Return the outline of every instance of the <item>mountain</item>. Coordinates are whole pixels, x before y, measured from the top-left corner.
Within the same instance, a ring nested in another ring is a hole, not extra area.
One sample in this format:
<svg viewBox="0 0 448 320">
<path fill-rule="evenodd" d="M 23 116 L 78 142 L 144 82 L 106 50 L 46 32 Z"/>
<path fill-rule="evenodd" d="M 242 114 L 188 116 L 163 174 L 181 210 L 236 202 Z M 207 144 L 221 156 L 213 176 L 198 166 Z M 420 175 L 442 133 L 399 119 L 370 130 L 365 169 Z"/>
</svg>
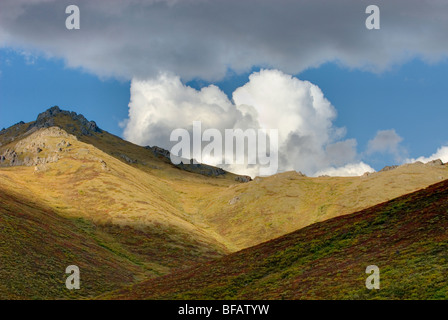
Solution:
<svg viewBox="0 0 448 320">
<path fill-rule="evenodd" d="M 211 262 L 165 276 L 142 282 L 101 298 L 126 299 L 448 299 L 448 180 L 422 190 L 372 207 L 356 213 L 318 223 L 268 242 L 241 251 Z M 368 290 L 365 285 L 367 277 L 366 267 L 370 265 L 377 265 L 380 271 L 380 290 Z"/>
<path fill-rule="evenodd" d="M 171 163 L 168 150 L 154 146 L 141 147 L 126 141 L 99 128 L 95 121 L 88 121 L 83 115 L 68 111 L 61 110 L 57 105 L 39 114 L 36 120 L 29 123 L 20 122 L 7 129 L 0 130 L 0 147 L 21 139 L 43 128 L 58 127 L 66 132 L 75 136 L 81 141 L 90 144 L 122 161 L 132 164 L 138 165 L 146 169 L 163 169 L 166 171 L 175 168 L 208 176 L 221 177 L 237 181 L 244 182 L 251 181 L 250 177 L 231 174 L 222 169 L 203 164 L 181 164 L 176 166 Z M 14 154 L 7 154 L 0 160 L 0 164 L 7 165 L 21 165 L 24 163 L 20 159 L 14 158 Z"/>
<path fill-rule="evenodd" d="M 0 227 L 2 272 L 0 272 L 0 293 L 1 297 L 24 298 L 61 298 L 73 296 L 63 285 L 65 267 L 74 264 L 80 266 L 86 288 L 76 292 L 76 296 L 90 297 L 106 290 L 145 278 L 153 277 L 224 255 L 229 251 L 211 232 L 207 232 L 193 224 L 186 217 L 169 185 L 156 176 L 129 164 L 100 150 L 93 145 L 82 142 L 79 137 L 87 137 L 84 133 L 76 135 L 68 133 L 59 126 L 35 125 L 40 121 L 38 116 L 38 121 L 26 124 L 22 123 L 2 131 L 1 137 L 3 145 L 0 149 L 0 157 L 3 167 L 0 171 L 0 196 L 5 199 L 0 205 L 0 217 L 8 221 Z M 149 154 L 149 160 L 164 168 L 164 174 L 181 174 L 199 176 L 198 179 L 227 180 L 220 177 L 206 177 L 180 170 Z M 66 234 L 73 233 L 79 243 L 72 246 Z M 131 145 L 102 131 L 97 131 L 109 138 Z M 66 121 L 66 127 L 80 125 L 77 121 Z M 54 122 L 64 120 L 65 115 L 58 115 Z M 107 146 L 110 142 L 97 140 Z M 129 150 L 141 148 L 133 145 Z"/>
<path fill-rule="evenodd" d="M 8 228 L 0 226 L 0 259 L 15 276 L 0 272 L 0 296 L 23 298 L 92 297 L 145 279 L 157 277 L 205 263 L 243 249 L 249 248 L 319 222 L 358 211 L 411 192 L 427 187 L 448 177 L 448 166 L 440 162 L 418 163 L 389 168 L 380 172 L 360 177 L 308 177 L 296 172 L 287 172 L 252 180 L 211 166 L 186 164 L 178 166 L 171 164 L 168 151 L 154 146 L 138 146 L 106 132 L 81 115 L 54 107 L 38 115 L 37 120 L 27 123 L 22 122 L 0 131 L 0 195 L 4 200 L 0 208 L 0 217 L 8 220 Z M 83 266 L 88 266 L 87 260 L 96 266 L 80 292 L 73 293 L 53 287 L 65 278 L 64 265 L 68 263 Z M 118 261 L 116 276 L 107 287 L 99 285 L 111 270 L 106 261 Z M 87 243 L 86 247 L 68 245 L 64 235 L 71 233 L 82 243 Z M 61 257 L 60 250 L 69 257 L 55 264 L 55 257 Z M 17 284 L 21 281 L 28 283 L 28 291 Z M 45 238 L 45 230 L 49 230 L 49 237 Z"/>
</svg>

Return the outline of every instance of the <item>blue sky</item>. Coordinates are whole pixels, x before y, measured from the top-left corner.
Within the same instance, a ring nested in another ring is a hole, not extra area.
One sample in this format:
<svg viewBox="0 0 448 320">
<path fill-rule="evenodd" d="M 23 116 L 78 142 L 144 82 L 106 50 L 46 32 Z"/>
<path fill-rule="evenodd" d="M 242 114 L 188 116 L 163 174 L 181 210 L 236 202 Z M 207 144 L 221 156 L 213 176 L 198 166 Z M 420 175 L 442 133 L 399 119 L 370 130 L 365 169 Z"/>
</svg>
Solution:
<svg viewBox="0 0 448 320">
<path fill-rule="evenodd" d="M 337 109 L 338 114 L 335 124 L 340 127 L 347 127 L 347 138 L 357 138 L 359 150 L 366 150 L 368 141 L 373 138 L 378 130 L 395 129 L 400 136 L 404 139 L 403 143 L 409 152 L 409 158 L 416 158 L 422 155 L 430 156 L 440 146 L 448 143 L 448 133 L 443 132 L 447 126 L 448 112 L 448 83 L 446 79 L 448 72 L 448 61 L 435 64 L 428 64 L 417 58 L 403 65 L 393 67 L 389 70 L 380 73 L 376 73 L 346 68 L 337 63 L 328 63 L 316 68 L 311 68 L 294 76 L 302 80 L 307 80 L 319 86 L 327 98 Z M 219 87 L 229 95 L 238 87 L 247 82 L 250 72 L 243 75 L 231 77 L 216 83 Z M 383 155 L 376 158 L 369 157 L 373 166 L 378 170 L 394 161 L 392 156 L 385 159 Z M 188 83 L 197 89 L 210 83 L 201 81 L 197 82 L 193 81 Z"/>
<path fill-rule="evenodd" d="M 91 120 L 96 120 L 103 129 L 120 136 L 123 130 L 117 124 L 127 117 L 128 111 L 127 107 L 130 96 L 129 90 L 130 82 L 117 80 L 112 78 L 101 79 L 94 75 L 78 69 L 67 68 L 61 59 L 46 59 L 42 57 L 28 58 L 19 52 L 9 49 L 0 49 L 0 105 L 0 128 L 7 127 L 20 121 L 26 122 L 35 120 L 37 114 L 52 106 L 57 105 L 65 109 L 81 113 Z"/>
<path fill-rule="evenodd" d="M 316 68 L 312 68 L 294 76 L 302 80 L 307 80 L 319 86 L 326 97 L 337 110 L 336 126 L 347 128 L 346 138 L 357 138 L 358 150 L 361 154 L 367 147 L 368 141 L 373 138 L 378 130 L 394 129 L 403 139 L 402 144 L 408 152 L 409 157 L 429 156 L 439 147 L 448 142 L 448 134 L 445 128 L 448 117 L 448 83 L 445 78 L 448 73 L 448 62 L 443 62 L 432 65 L 416 59 L 408 63 L 380 73 L 356 70 L 351 70 L 336 63 L 328 63 Z M 130 97 L 130 82 L 109 77 L 99 77 L 78 68 L 67 68 L 62 59 L 49 59 L 37 56 L 30 57 L 11 49 L 1 49 L 0 100 L 0 128 L 7 127 L 20 121 L 34 121 L 37 114 L 54 105 L 83 114 L 90 120 L 95 120 L 101 128 L 119 136 L 123 136 L 123 128 L 119 125 L 128 115 L 128 105 Z M 253 68 L 250 72 L 239 74 L 232 72 L 222 80 L 214 83 L 230 97 L 233 91 L 247 82 L 250 74 L 260 68 Z M 377 170 L 396 161 L 392 155 L 380 154 L 368 156 L 368 163 Z M 213 82 L 197 80 L 186 82 L 189 86 L 199 89 Z"/>
</svg>

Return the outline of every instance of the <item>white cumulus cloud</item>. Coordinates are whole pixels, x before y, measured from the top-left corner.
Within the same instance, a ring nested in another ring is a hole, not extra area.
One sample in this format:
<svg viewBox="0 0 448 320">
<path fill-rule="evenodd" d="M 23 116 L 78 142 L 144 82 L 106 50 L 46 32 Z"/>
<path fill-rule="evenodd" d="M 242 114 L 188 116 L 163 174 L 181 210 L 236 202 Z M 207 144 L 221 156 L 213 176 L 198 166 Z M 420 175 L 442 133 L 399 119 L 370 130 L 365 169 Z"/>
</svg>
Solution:
<svg viewBox="0 0 448 320">
<path fill-rule="evenodd" d="M 277 70 L 263 70 L 252 74 L 247 83 L 234 91 L 231 102 L 219 88 L 213 85 L 197 90 L 183 84 L 178 76 L 162 74 L 155 80 L 133 80 L 131 86 L 131 100 L 129 106 L 129 118 L 126 122 L 124 133 L 125 138 L 140 145 L 157 145 L 170 150 L 175 143 L 170 141 L 170 134 L 174 129 L 183 128 L 192 131 L 193 121 L 201 121 L 202 129 L 214 128 L 223 133 L 225 129 L 277 129 L 279 134 L 279 171 L 294 170 L 313 175 L 320 170 L 334 166 L 344 166 L 356 160 L 356 143 L 355 139 L 341 140 L 346 130 L 334 126 L 333 121 L 336 116 L 336 110 L 324 96 L 319 87 L 307 81 L 303 81 Z M 222 165 L 225 169 L 256 176 L 257 166 L 238 166 Z M 345 173 L 352 175 L 354 171 L 346 167 Z M 220 163 L 211 159 L 207 159 L 210 164 Z"/>
</svg>

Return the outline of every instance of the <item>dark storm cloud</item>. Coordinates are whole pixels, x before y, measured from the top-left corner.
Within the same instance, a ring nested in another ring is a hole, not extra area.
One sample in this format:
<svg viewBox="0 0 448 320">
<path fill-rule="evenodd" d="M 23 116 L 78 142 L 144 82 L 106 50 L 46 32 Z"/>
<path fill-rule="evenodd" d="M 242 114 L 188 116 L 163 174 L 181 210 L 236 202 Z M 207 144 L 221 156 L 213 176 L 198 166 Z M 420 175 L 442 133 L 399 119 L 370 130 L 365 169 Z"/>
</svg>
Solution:
<svg viewBox="0 0 448 320">
<path fill-rule="evenodd" d="M 0 2 L 0 44 L 18 47 L 28 50 L 37 49 L 49 55 L 65 58 L 69 66 L 82 67 L 101 76 L 111 76 L 147 78 L 156 76 L 160 71 L 174 73 L 186 80 L 197 77 L 211 80 L 215 80 L 225 75 L 228 68 L 238 71 L 247 71 L 254 65 L 277 69 L 293 74 L 328 61 L 338 61 L 346 66 L 381 70 L 395 63 L 400 63 L 416 56 L 432 62 L 445 57 L 448 50 L 445 33 L 448 28 L 448 3 L 444 1 L 397 0 L 379 1 L 341 0 L 270 1 L 258 0 L 232 1 L 226 0 L 142 1 L 132 0 L 97 1 L 8 0 Z M 65 26 L 65 7 L 70 4 L 78 5 L 81 12 L 81 30 L 67 30 Z M 371 4 L 377 4 L 381 10 L 381 30 L 370 30 L 365 29 L 366 7 Z"/>
</svg>

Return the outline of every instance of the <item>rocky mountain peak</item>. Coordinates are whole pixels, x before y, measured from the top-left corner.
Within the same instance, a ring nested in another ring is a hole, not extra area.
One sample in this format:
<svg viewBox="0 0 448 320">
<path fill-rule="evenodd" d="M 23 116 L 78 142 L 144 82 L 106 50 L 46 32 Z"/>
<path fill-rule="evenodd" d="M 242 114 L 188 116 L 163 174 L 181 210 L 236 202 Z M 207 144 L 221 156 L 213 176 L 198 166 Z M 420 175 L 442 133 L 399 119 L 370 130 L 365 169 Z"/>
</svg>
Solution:
<svg viewBox="0 0 448 320">
<path fill-rule="evenodd" d="M 55 117 L 59 115 L 64 115 L 70 117 L 73 121 L 78 123 L 80 128 L 81 134 L 86 135 L 91 135 L 95 132 L 103 132 L 97 125 L 95 121 L 88 121 L 82 114 L 78 114 L 75 112 L 73 112 L 62 110 L 57 106 L 54 106 L 39 114 L 35 122 L 30 125 L 30 127 L 42 128 L 46 128 L 50 127 L 55 126 Z M 67 124 L 67 126 L 73 128 L 71 131 L 70 128 L 63 128 L 69 131 L 75 132 L 73 124 Z"/>
<path fill-rule="evenodd" d="M 34 134 L 41 131 L 54 133 L 51 128 L 56 127 L 71 136 L 100 148 L 111 155 L 130 164 L 146 163 L 147 159 L 141 154 L 141 150 L 137 150 L 135 145 L 125 141 L 120 138 L 109 134 L 98 127 L 95 121 L 89 121 L 81 114 L 74 112 L 62 110 L 57 106 L 53 106 L 38 115 L 36 120 L 29 123 L 20 122 L 15 125 L 0 131 L 0 166 L 34 165 L 43 161 L 42 151 L 49 149 L 39 143 L 33 145 L 25 151 L 18 148 L 21 144 L 13 145 L 9 145 L 31 136 L 35 137 Z M 186 161 L 178 165 L 173 165 L 178 169 L 207 176 L 215 177 L 226 175 L 228 172 L 220 168 L 204 164 L 197 163 L 191 159 L 186 159 Z M 160 161 L 171 164 L 170 155 L 169 151 L 156 146 L 151 147 L 147 146 L 145 149 L 152 151 L 152 155 L 157 159 L 157 163 Z M 248 176 L 232 175 L 236 182 L 247 182 L 253 180 Z M 49 161 L 46 157 L 46 162 L 58 159 L 60 146 L 57 146 L 55 153 Z M 96 138 L 94 139 L 84 139 L 88 136 Z M 25 153 L 30 153 L 29 158 L 25 157 Z M 95 135 L 95 133 L 103 133 L 100 135 Z M 158 164 L 152 166 L 158 167 Z"/>
</svg>

